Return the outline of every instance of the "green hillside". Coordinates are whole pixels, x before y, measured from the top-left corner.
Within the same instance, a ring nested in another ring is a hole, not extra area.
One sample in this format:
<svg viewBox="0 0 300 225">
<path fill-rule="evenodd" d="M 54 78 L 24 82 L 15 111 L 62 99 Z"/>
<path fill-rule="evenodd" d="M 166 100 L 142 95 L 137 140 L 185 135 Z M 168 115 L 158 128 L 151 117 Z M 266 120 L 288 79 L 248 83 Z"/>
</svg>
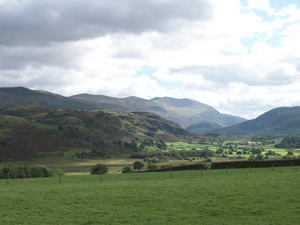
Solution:
<svg viewBox="0 0 300 225">
<path fill-rule="evenodd" d="M 192 134 L 183 129 L 177 124 L 152 113 L 140 112 L 135 112 L 129 113 L 114 111 L 89 111 L 65 109 L 50 110 L 41 108 L 36 106 L 20 105 L 0 109 L 0 160 L 17 159 L 30 159 L 42 153 L 53 153 L 62 154 L 64 150 L 69 148 L 86 149 L 91 151 L 111 153 L 128 153 L 133 151 L 130 145 L 124 147 L 123 143 L 137 142 L 140 140 L 149 139 L 171 141 L 179 141 Z"/>
<path fill-rule="evenodd" d="M 282 136 L 296 134 L 300 134 L 300 107 L 280 107 L 282 108 L 277 108 L 269 111 L 260 116 L 253 120 L 251 120 L 229 127 L 218 130 L 217 132 L 222 133 L 226 133 L 238 135 L 246 135 L 250 134 L 259 135 L 275 135 Z"/>
</svg>

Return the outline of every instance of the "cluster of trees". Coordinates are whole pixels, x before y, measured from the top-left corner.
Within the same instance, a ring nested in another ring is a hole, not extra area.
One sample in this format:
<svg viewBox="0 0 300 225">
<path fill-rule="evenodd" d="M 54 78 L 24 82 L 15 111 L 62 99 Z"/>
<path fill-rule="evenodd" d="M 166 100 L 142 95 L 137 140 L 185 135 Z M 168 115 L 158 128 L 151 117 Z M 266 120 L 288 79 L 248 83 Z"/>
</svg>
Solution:
<svg viewBox="0 0 300 225">
<path fill-rule="evenodd" d="M 284 148 L 289 149 L 300 148 L 300 136 L 287 136 L 289 137 L 285 137 L 280 143 L 275 145 L 276 148 Z"/>
<path fill-rule="evenodd" d="M 253 145 L 250 147 L 247 146 L 243 147 L 235 148 L 231 145 L 227 148 L 229 148 L 229 150 L 225 150 L 222 148 L 220 148 L 216 150 L 216 154 L 231 155 L 233 155 L 234 151 L 237 155 L 256 154 L 260 154 L 265 151 L 264 148 L 260 147 L 256 147 Z"/>
<path fill-rule="evenodd" d="M 161 139 L 157 141 L 155 141 L 152 139 L 146 139 L 140 144 L 139 149 L 141 151 L 142 151 L 148 146 L 154 146 L 160 150 L 166 150 L 167 148 L 167 144 L 162 140 Z"/>
<path fill-rule="evenodd" d="M 110 154 L 105 152 L 93 151 L 89 152 L 83 151 L 79 153 L 76 153 L 74 156 L 81 159 L 97 159 L 102 158 L 100 159 L 106 158 L 110 158 Z"/>
<path fill-rule="evenodd" d="M 145 139 L 144 141 L 139 144 L 135 141 L 137 140 L 133 140 L 130 142 L 123 142 L 120 140 L 119 140 L 113 143 L 116 144 L 118 144 L 120 146 L 131 150 L 135 152 L 140 152 L 144 150 L 147 146 L 151 146 L 155 147 L 160 150 L 166 150 L 167 148 L 167 144 L 162 140 L 158 140 L 158 141 L 151 139 Z"/>
<path fill-rule="evenodd" d="M 134 140 L 133 140 L 130 142 L 125 142 L 125 141 L 123 142 L 120 140 L 116 141 L 113 142 L 113 143 L 125 148 L 126 148 L 135 152 L 139 151 L 138 150 L 138 145 L 136 141 Z"/>
<path fill-rule="evenodd" d="M 275 137 L 273 136 L 268 135 L 266 136 L 253 136 L 251 139 L 252 142 L 260 142 L 264 145 L 269 144 L 275 144 L 275 139 L 274 141 Z"/>
<path fill-rule="evenodd" d="M 188 151 L 182 150 L 184 151 L 171 151 L 165 152 L 157 151 L 153 151 L 139 152 L 131 154 L 131 158 L 134 158 L 143 159 L 149 163 L 165 162 L 171 160 L 169 159 L 176 160 L 186 160 L 190 158 L 205 158 L 212 157 L 215 153 L 215 152 L 211 150 L 207 149 L 201 150 L 192 150 Z"/>
<path fill-rule="evenodd" d="M 28 178 L 45 177 L 58 176 L 62 176 L 63 172 L 62 171 L 58 169 L 48 168 L 44 166 L 23 166 L 11 165 L 7 165 L 0 168 L 0 179 L 5 179 L 10 178 L 14 179 L 15 178 Z"/>
</svg>

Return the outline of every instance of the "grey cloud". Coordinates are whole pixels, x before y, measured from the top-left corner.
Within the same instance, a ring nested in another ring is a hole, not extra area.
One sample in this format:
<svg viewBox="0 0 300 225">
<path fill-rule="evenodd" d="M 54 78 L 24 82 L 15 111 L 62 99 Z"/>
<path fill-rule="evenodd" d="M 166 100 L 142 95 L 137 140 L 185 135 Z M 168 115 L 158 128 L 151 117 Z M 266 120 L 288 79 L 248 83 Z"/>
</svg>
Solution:
<svg viewBox="0 0 300 225">
<path fill-rule="evenodd" d="M 54 42 L 61 42 L 92 38 L 111 33 L 139 33 L 147 31 L 159 31 L 164 32 L 173 29 L 178 29 L 177 24 L 183 21 L 206 20 L 210 19 L 212 7 L 207 0 L 137 0 L 89 0 L 85 1 L 75 0 L 42 0 L 36 1 L 32 0 L 14 1 L 6 0 L 0 7 L 0 45 L 32 45 L 49 43 Z"/>
<path fill-rule="evenodd" d="M 257 67 L 252 71 L 247 70 L 243 68 L 237 64 L 225 64 L 227 65 L 211 66 L 189 66 L 177 69 L 171 69 L 169 73 L 183 73 L 197 75 L 201 75 L 205 80 L 210 81 L 221 84 L 226 85 L 230 83 L 239 82 L 244 83 L 251 86 L 264 86 L 262 85 L 271 86 L 284 85 L 293 83 L 296 79 L 296 76 L 291 76 L 287 74 L 281 69 L 274 69 L 268 72 L 267 72 L 262 68 Z"/>
<path fill-rule="evenodd" d="M 21 86 L 28 87 L 34 89 L 54 90 L 58 88 L 67 84 L 71 85 L 73 81 L 70 74 L 72 71 L 59 68 L 44 68 L 40 70 L 30 69 L 25 70 L 21 72 L 17 70 L 10 70 L 0 71 L 0 81 L 1 87 L 6 87 L 17 86 Z"/>
<path fill-rule="evenodd" d="M 74 48 L 70 45 L 62 44 L 58 46 L 36 47 L 25 47 L 21 46 L 13 47 L 0 47 L 0 70 L 19 70 L 23 69 L 28 66 L 38 68 L 44 66 L 53 66 L 66 67 L 70 66 L 74 67 L 76 64 L 76 58 L 80 56 L 79 49 Z"/>
</svg>

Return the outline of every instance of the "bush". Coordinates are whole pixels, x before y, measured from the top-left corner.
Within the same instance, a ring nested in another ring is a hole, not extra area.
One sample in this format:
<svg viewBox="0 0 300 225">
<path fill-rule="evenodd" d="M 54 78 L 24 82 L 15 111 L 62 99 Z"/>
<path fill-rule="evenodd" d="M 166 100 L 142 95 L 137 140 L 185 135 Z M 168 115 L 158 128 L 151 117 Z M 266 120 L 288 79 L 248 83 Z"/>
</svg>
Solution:
<svg viewBox="0 0 300 225">
<path fill-rule="evenodd" d="M 132 170 L 132 168 L 128 166 L 124 167 L 123 166 L 122 173 L 130 173 Z"/>
<path fill-rule="evenodd" d="M 102 164 L 98 164 L 96 165 L 90 169 L 91 175 L 98 174 L 106 174 L 108 171 L 108 167 L 106 165 Z"/>
</svg>

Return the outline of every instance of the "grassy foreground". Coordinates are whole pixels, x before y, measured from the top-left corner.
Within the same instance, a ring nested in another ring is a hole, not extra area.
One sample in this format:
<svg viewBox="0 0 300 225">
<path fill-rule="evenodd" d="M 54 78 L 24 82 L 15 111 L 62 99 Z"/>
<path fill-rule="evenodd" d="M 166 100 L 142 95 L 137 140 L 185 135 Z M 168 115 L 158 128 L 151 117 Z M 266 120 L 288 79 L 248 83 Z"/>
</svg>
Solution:
<svg viewBox="0 0 300 225">
<path fill-rule="evenodd" d="M 299 224 L 300 218 L 300 167 L 287 168 L 278 168 L 252 169 L 252 173 L 247 169 L 230 169 L 227 175 L 226 170 L 215 170 L 203 171 L 203 177 L 199 171 L 188 171 L 172 172 L 172 180 L 169 173 L 140 173 L 140 180 L 136 179 L 136 174 L 108 174 L 103 177 L 104 181 L 100 183 L 99 176 L 64 176 L 61 184 L 58 184 L 58 177 L 10 180 L 10 185 L 6 185 L 6 180 L 0 180 L 0 224 L 120 224 L 165 224 L 231 224 L 274 224 Z"/>
</svg>

